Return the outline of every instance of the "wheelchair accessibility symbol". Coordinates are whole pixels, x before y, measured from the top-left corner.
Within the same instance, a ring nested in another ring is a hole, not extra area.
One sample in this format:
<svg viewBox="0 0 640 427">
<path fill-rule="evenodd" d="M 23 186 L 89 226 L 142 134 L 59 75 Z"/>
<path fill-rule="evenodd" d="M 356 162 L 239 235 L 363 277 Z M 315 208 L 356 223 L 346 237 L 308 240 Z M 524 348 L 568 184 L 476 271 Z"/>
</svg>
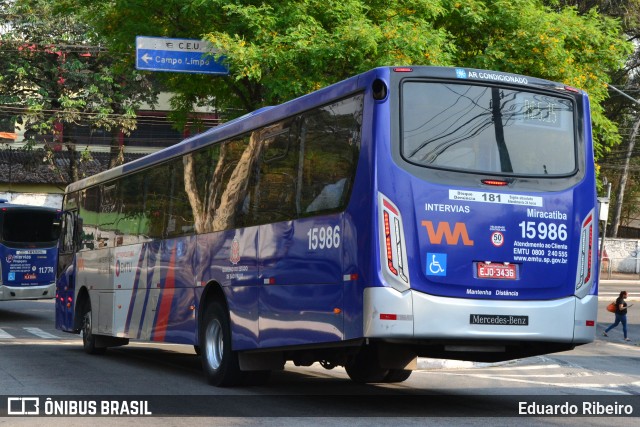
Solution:
<svg viewBox="0 0 640 427">
<path fill-rule="evenodd" d="M 426 274 L 436 276 L 446 276 L 447 262 L 447 254 L 441 253 L 427 253 L 427 263 Z"/>
</svg>

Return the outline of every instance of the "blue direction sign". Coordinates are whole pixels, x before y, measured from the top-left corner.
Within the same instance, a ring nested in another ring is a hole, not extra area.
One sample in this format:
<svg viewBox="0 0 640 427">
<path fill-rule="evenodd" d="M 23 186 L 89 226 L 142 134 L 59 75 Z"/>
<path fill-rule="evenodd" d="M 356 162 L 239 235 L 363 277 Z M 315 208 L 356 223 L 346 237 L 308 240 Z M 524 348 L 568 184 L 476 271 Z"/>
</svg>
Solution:
<svg viewBox="0 0 640 427">
<path fill-rule="evenodd" d="M 230 71 L 220 62 L 215 60 L 211 54 L 215 52 L 214 48 L 206 41 L 190 39 L 136 36 L 136 68 L 140 70 L 175 72 L 228 75 Z"/>
</svg>

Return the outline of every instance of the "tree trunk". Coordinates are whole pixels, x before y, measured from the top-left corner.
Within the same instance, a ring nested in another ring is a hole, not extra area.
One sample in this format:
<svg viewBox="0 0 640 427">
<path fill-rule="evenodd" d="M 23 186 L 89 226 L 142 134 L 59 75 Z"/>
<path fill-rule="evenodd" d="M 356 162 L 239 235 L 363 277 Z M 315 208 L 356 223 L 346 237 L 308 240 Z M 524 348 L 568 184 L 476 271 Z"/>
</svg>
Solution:
<svg viewBox="0 0 640 427">
<path fill-rule="evenodd" d="M 67 149 L 69 153 L 69 176 L 72 182 L 78 181 L 79 177 L 78 166 L 76 156 L 76 152 L 74 144 L 68 143 L 70 144 L 66 144 Z"/>
<path fill-rule="evenodd" d="M 267 128 L 252 132 L 250 139 L 249 144 L 243 153 L 228 182 L 220 200 L 220 204 L 215 211 L 215 215 L 213 218 L 213 230 L 225 230 L 234 226 L 233 222 L 235 218 L 239 204 L 243 203 L 248 187 L 248 178 L 255 162 L 258 158 L 261 152 L 262 143 L 260 144 L 263 134 L 271 129 Z"/>
<path fill-rule="evenodd" d="M 199 234 L 205 232 L 206 219 L 203 213 L 204 210 L 202 200 L 198 192 L 195 175 L 195 168 L 193 154 L 188 154 L 183 157 L 185 190 L 193 213 L 195 230 Z"/>
<path fill-rule="evenodd" d="M 109 169 L 123 164 L 124 162 L 124 146 L 121 145 L 118 139 L 117 135 L 112 138 L 110 146 L 109 163 Z"/>
</svg>

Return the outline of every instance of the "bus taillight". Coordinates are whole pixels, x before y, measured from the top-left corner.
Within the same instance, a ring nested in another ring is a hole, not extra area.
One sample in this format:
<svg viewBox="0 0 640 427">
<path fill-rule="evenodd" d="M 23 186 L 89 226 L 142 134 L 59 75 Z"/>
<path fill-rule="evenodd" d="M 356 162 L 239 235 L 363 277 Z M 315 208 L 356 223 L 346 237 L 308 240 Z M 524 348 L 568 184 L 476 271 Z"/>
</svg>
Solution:
<svg viewBox="0 0 640 427">
<path fill-rule="evenodd" d="M 380 235 L 382 248 L 381 261 L 385 278 L 389 285 L 397 290 L 402 291 L 409 289 L 410 284 L 407 269 L 407 262 L 406 249 L 402 219 L 398 208 L 386 197 L 379 193 L 379 209 L 381 221 L 380 227 L 381 231 Z"/>
<path fill-rule="evenodd" d="M 502 180 L 487 179 L 483 179 L 482 182 L 483 184 L 491 186 L 506 186 L 509 184 L 508 181 Z"/>
<path fill-rule="evenodd" d="M 577 274 L 576 291 L 586 284 L 589 283 L 592 278 L 592 271 L 593 245 L 594 223 L 593 219 L 594 215 L 593 210 L 583 222 L 581 232 L 579 251 L 578 270 Z"/>
<path fill-rule="evenodd" d="M 391 273 L 397 276 L 398 272 L 394 267 L 393 257 L 392 242 L 391 231 L 389 222 L 389 213 L 386 211 L 383 212 L 384 218 L 385 238 L 387 258 L 387 265 Z"/>
</svg>

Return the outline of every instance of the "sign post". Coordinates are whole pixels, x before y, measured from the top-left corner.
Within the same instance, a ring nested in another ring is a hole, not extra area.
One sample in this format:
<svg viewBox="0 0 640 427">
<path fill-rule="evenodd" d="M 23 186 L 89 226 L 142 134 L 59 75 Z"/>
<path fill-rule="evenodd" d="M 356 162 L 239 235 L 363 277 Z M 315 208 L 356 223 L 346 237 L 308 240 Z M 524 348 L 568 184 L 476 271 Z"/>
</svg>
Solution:
<svg viewBox="0 0 640 427">
<path fill-rule="evenodd" d="M 174 38 L 156 37 L 136 36 L 136 68 L 140 70 L 207 74 L 228 75 L 229 71 L 225 65 L 214 59 L 212 54 L 216 52 L 211 44 L 203 40 Z"/>
</svg>

